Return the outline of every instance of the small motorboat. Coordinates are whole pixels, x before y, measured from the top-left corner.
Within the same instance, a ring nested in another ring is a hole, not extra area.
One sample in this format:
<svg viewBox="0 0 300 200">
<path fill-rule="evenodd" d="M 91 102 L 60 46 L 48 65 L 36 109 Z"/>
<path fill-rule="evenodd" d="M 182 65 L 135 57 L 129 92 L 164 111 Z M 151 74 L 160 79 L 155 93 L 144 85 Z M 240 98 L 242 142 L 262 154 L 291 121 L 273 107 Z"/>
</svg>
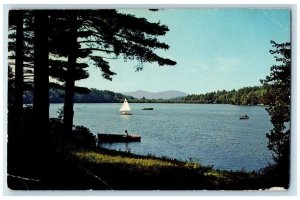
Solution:
<svg viewBox="0 0 300 200">
<path fill-rule="evenodd" d="M 142 110 L 153 110 L 153 108 L 149 108 L 151 107 L 147 108 L 143 108 Z"/>
<path fill-rule="evenodd" d="M 242 114 L 244 115 L 240 115 L 240 120 L 250 119 L 248 118 L 250 117 L 246 114 Z"/>
</svg>

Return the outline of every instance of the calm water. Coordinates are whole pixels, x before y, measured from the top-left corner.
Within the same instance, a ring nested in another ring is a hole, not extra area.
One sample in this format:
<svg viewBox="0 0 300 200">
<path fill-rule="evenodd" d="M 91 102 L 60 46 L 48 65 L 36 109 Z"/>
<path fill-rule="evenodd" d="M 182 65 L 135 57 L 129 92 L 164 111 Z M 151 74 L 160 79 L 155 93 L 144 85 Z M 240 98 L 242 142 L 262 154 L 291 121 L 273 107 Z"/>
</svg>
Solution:
<svg viewBox="0 0 300 200">
<path fill-rule="evenodd" d="M 117 144 L 106 145 L 104 146 L 113 149 L 126 151 L 128 150 L 134 153 L 146 155 L 151 154 L 158 156 L 165 156 L 186 161 L 192 159 L 204 165 L 212 165 L 216 168 L 222 169 L 239 170 L 243 169 L 248 171 L 253 170 L 257 170 L 271 162 L 271 153 L 267 148 L 267 140 L 265 136 L 266 132 L 272 127 L 269 121 L 269 117 L 264 107 L 258 106 L 241 106 L 210 104 L 130 104 L 133 114 L 130 116 L 120 116 L 118 110 L 122 104 L 75 104 L 74 109 L 74 124 L 87 126 L 94 133 L 124 133 L 125 128 L 130 133 L 138 133 L 142 138 L 141 143 Z M 50 107 L 50 117 L 57 117 L 57 110 L 62 107 L 62 104 L 52 104 Z M 239 114 L 247 113 L 250 118 L 249 120 L 239 120 Z M 153 111 L 140 110 L 144 107 L 154 107 Z"/>
</svg>

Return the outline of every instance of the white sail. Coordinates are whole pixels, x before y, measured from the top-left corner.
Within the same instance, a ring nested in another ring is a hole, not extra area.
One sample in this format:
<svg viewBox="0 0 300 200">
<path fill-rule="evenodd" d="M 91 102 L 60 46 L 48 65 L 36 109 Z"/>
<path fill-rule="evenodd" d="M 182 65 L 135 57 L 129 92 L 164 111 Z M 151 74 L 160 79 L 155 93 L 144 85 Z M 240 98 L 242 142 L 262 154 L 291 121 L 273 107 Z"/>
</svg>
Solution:
<svg viewBox="0 0 300 200">
<path fill-rule="evenodd" d="M 124 102 L 121 107 L 119 111 L 122 113 L 120 114 L 132 114 L 130 113 L 131 109 L 128 102 L 126 98 L 125 98 Z"/>
</svg>

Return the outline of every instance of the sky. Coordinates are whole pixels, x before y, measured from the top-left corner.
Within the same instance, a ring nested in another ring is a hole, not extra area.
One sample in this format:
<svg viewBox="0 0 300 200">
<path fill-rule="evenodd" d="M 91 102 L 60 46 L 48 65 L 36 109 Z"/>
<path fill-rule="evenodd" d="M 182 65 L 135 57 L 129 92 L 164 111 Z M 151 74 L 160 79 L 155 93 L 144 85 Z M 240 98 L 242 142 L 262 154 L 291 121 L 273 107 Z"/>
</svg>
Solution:
<svg viewBox="0 0 300 200">
<path fill-rule="evenodd" d="M 270 67 L 275 64 L 274 57 L 268 52 L 271 48 L 270 39 L 280 43 L 290 41 L 290 10 L 286 9 L 182 9 L 166 9 L 156 12 L 152 12 L 143 9 L 119 10 L 124 13 L 133 14 L 138 17 L 143 17 L 152 22 L 159 22 L 168 26 L 169 30 L 165 36 L 159 37 L 159 41 L 167 43 L 170 47 L 169 50 L 157 50 L 158 55 L 177 61 L 176 66 L 159 66 L 155 63 L 145 63 L 143 71 L 135 72 L 134 66 L 138 64 L 137 60 L 124 62 L 122 58 L 115 60 L 110 60 L 111 69 L 118 74 L 113 76 L 113 80 L 109 81 L 102 78 L 100 70 L 93 67 L 89 68 L 90 78 L 79 81 L 75 85 L 104 90 L 110 90 L 116 92 L 126 92 L 138 90 L 144 90 L 154 92 L 169 90 L 177 90 L 191 94 L 198 94 L 220 90 L 228 90 L 237 89 L 248 86 L 256 86 L 261 85 L 260 80 L 265 78 L 270 72 Z"/>
</svg>

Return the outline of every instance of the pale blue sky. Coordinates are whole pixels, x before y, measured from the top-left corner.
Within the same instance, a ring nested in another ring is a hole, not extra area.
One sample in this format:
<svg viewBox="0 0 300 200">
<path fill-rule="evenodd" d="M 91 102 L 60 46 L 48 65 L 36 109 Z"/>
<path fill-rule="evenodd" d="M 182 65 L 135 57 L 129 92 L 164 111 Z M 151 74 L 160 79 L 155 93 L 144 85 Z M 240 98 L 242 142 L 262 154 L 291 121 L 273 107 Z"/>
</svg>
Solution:
<svg viewBox="0 0 300 200">
<path fill-rule="evenodd" d="M 178 90 L 192 94 L 197 94 L 226 89 L 227 90 L 238 89 L 242 87 L 260 85 L 260 80 L 270 73 L 270 68 L 274 62 L 274 58 L 269 52 L 271 47 L 270 40 L 273 40 L 279 43 L 290 41 L 290 10 L 266 9 L 167 9 L 156 12 L 151 12 L 142 9 L 136 10 L 122 10 L 122 12 L 134 14 L 139 17 L 144 17 L 153 22 L 159 22 L 168 26 L 170 30 L 166 35 L 160 38 L 160 40 L 170 45 L 170 49 L 166 51 L 157 51 L 158 54 L 172 59 L 176 61 L 177 65 L 160 67 L 156 63 L 150 64 L 144 64 L 144 69 L 140 72 L 135 72 L 134 67 L 137 63 L 136 61 L 130 62 L 125 62 L 121 59 L 110 62 L 113 71 L 117 73 L 112 81 L 104 80 L 101 76 L 100 70 L 90 66 L 90 78 L 77 82 L 77 85 L 96 88 L 102 90 L 110 90 L 116 92 L 124 92 L 138 90 L 145 90 L 155 92 L 167 90 Z"/>
</svg>

